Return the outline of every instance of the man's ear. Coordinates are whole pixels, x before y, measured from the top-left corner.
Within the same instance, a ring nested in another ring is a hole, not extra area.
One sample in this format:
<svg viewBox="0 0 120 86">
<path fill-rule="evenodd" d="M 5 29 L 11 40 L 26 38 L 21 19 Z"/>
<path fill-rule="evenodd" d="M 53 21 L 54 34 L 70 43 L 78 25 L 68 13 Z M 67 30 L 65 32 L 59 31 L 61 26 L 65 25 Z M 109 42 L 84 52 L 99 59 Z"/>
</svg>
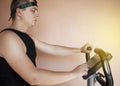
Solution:
<svg viewBox="0 0 120 86">
<path fill-rule="evenodd" d="M 17 16 L 21 17 L 22 15 L 22 9 L 18 8 L 16 10 L 16 16 Z"/>
</svg>

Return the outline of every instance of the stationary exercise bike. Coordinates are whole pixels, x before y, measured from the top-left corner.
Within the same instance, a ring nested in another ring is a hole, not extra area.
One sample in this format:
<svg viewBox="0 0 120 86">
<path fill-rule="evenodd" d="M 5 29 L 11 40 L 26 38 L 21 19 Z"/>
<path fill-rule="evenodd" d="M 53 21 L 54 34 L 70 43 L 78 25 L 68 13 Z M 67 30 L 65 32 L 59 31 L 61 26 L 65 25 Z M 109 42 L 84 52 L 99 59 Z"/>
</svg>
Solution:
<svg viewBox="0 0 120 86">
<path fill-rule="evenodd" d="M 95 48 L 94 51 L 96 54 L 97 55 L 94 55 L 91 59 L 90 57 L 90 53 L 86 53 L 86 61 L 88 65 L 90 65 L 91 68 L 88 70 L 88 74 L 83 76 L 83 79 L 87 80 L 87 86 L 95 86 L 96 81 L 97 82 L 102 86 L 114 86 L 114 83 L 112 75 L 110 66 L 109 61 L 112 57 L 112 55 L 111 54 L 106 52 L 99 48 Z M 102 66 L 103 72 L 105 74 L 103 74 L 99 72 L 97 74 L 97 72 Z M 87 50 L 91 50 L 93 48 L 89 47 L 88 46 Z"/>
</svg>

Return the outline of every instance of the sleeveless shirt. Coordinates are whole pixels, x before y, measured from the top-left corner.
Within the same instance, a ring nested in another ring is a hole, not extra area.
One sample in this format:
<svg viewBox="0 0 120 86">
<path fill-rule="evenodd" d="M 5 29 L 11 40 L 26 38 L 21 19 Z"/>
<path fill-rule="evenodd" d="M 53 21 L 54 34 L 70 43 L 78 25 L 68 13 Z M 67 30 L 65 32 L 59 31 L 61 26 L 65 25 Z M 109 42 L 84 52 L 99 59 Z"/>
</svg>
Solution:
<svg viewBox="0 0 120 86">
<path fill-rule="evenodd" d="M 0 86 L 30 86 L 30 84 L 29 84 L 18 75 L 9 65 L 5 59 L 0 57 Z M 8 28 L 6 29 L 5 29 L 2 31 L 1 32 L 8 30 L 11 31 L 15 32 L 21 39 L 25 45 L 26 47 L 26 51 L 27 49 L 26 54 L 28 56 L 35 66 L 36 66 L 35 61 L 36 56 L 36 52 L 35 45 L 33 41 L 30 37 L 31 36 L 29 36 L 25 33 L 14 29 Z M 25 65 L 20 65 L 23 66 Z M 29 71 L 28 72 L 29 74 Z"/>
</svg>

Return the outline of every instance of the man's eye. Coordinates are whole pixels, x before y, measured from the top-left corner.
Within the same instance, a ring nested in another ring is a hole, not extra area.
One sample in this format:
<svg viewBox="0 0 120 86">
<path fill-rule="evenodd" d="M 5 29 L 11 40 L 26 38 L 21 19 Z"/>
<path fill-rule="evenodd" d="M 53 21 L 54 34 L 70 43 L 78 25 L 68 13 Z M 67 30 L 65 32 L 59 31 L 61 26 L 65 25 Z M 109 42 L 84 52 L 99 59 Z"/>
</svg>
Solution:
<svg viewBox="0 0 120 86">
<path fill-rule="evenodd" d="M 34 13 L 35 13 L 35 10 L 30 10 Z"/>
</svg>

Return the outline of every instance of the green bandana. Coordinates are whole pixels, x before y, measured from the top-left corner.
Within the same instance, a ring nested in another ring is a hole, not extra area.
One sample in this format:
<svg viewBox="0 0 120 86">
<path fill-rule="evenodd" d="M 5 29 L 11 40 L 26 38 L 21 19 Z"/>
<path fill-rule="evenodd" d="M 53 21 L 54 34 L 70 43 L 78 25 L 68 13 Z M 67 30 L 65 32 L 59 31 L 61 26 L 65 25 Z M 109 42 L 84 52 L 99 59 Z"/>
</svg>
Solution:
<svg viewBox="0 0 120 86">
<path fill-rule="evenodd" d="M 18 6 L 15 8 L 11 9 L 11 14 L 9 20 L 9 22 L 12 17 L 14 13 L 15 14 L 17 8 L 23 9 L 27 7 L 33 6 L 37 6 L 37 2 L 29 2 L 22 4 Z"/>
</svg>

